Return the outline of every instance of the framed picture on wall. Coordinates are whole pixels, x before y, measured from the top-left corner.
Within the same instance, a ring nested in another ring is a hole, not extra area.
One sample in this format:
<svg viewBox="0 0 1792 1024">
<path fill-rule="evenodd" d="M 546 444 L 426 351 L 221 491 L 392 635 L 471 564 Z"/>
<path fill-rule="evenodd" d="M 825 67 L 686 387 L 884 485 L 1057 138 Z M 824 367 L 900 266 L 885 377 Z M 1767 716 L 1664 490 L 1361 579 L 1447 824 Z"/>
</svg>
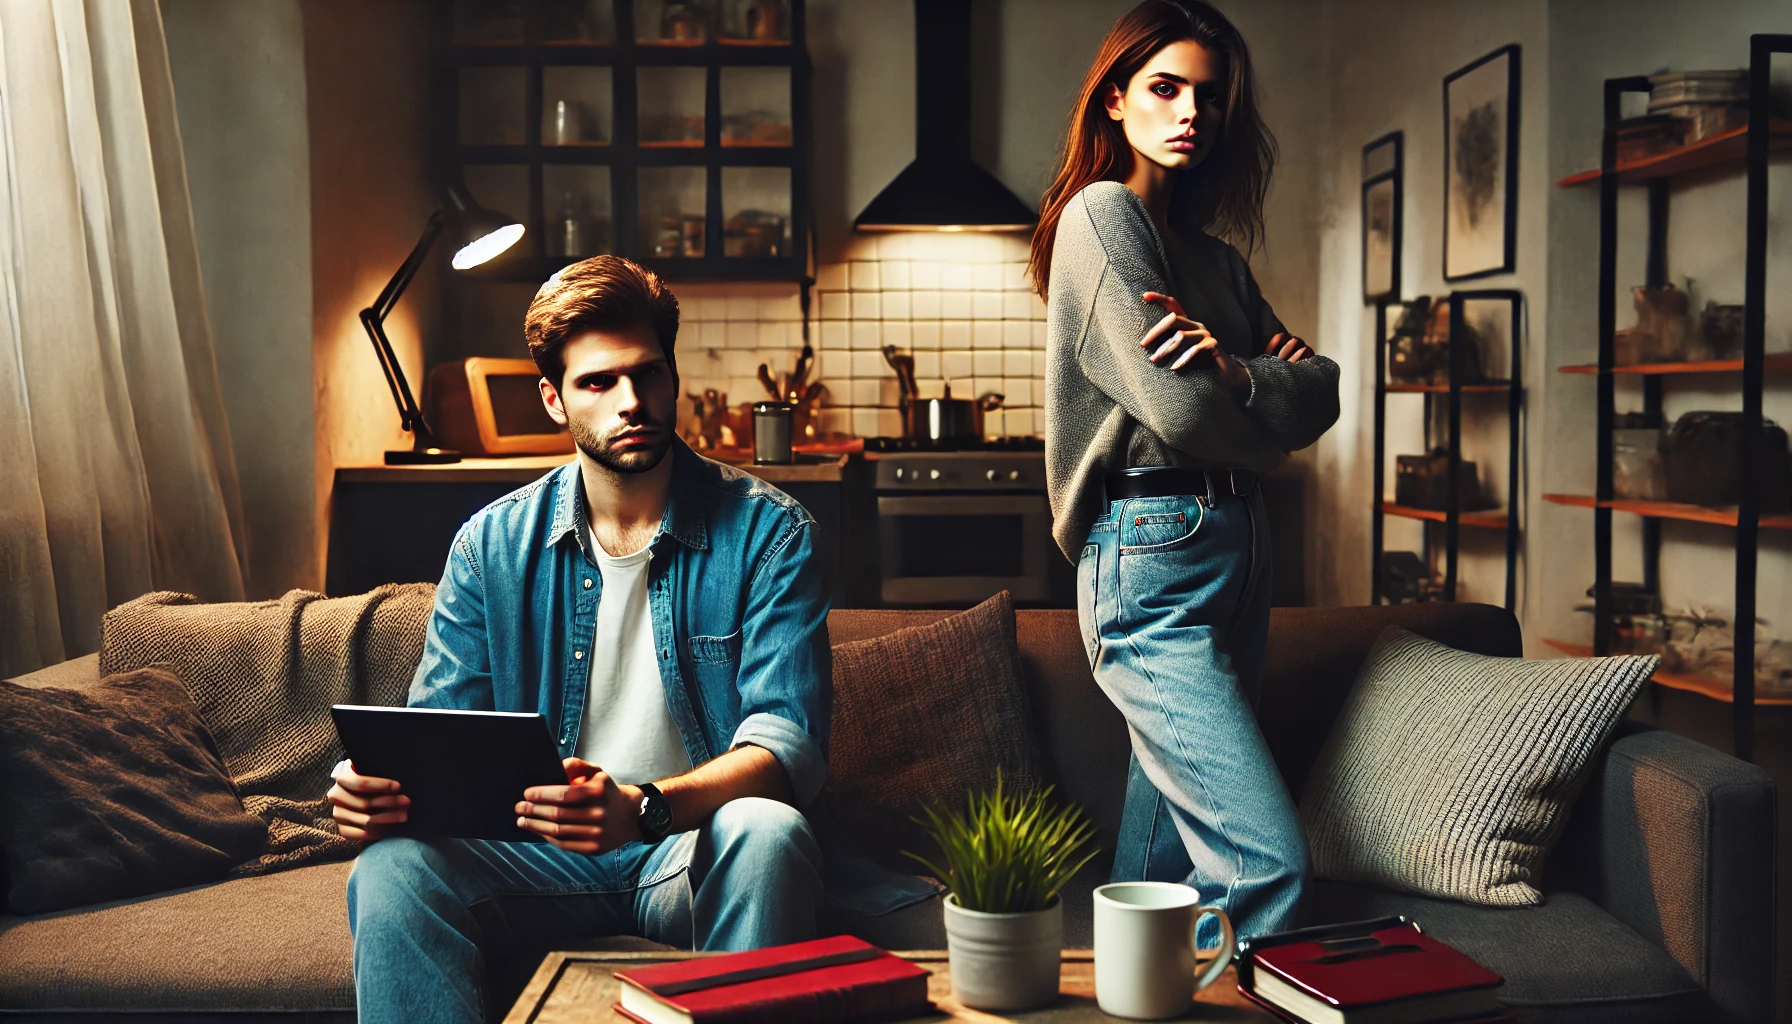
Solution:
<svg viewBox="0 0 1792 1024">
<path fill-rule="evenodd" d="M 1363 296 L 1365 303 L 1398 299 L 1401 257 L 1403 186 L 1403 133 L 1395 131 L 1373 141 L 1363 148 L 1362 225 Z"/>
<path fill-rule="evenodd" d="M 1518 114 L 1520 79 L 1520 46 L 1512 44 L 1493 51 L 1445 78 L 1444 279 L 1453 282 L 1513 271 L 1516 241 Z"/>
</svg>

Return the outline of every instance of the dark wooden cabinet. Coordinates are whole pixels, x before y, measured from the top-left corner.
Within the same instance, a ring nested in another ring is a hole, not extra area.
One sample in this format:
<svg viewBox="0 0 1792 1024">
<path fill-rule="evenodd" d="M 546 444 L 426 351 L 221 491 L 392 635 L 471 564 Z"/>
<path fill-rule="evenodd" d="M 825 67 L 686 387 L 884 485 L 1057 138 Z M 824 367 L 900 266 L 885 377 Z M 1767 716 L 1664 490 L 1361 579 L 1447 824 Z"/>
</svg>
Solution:
<svg viewBox="0 0 1792 1024">
<path fill-rule="evenodd" d="M 631 257 L 672 279 L 801 279 L 805 274 L 810 227 L 808 166 L 811 82 L 803 0 L 718 0 L 690 3 L 655 0 L 459 0 L 441 6 L 436 22 L 436 94 L 442 155 L 482 205 L 519 217 L 529 229 L 521 245 L 472 272 L 494 279 L 540 281 L 568 263 L 603 252 Z"/>
</svg>

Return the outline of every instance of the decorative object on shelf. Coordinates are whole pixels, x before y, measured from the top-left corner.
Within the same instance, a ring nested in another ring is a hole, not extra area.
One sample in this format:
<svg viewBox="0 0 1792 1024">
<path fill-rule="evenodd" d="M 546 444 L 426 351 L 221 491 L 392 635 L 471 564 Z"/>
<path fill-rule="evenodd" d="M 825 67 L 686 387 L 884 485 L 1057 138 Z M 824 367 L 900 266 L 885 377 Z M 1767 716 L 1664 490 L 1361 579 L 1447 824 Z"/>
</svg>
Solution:
<svg viewBox="0 0 1792 1024">
<path fill-rule="evenodd" d="M 560 99 L 555 101 L 552 139 L 551 144 L 562 146 L 581 144 L 589 140 L 588 130 L 589 120 L 585 104 L 578 99 Z"/>
<path fill-rule="evenodd" d="M 513 217 L 483 208 L 457 183 L 445 189 L 442 203 L 432 212 L 416 245 L 374 302 L 358 315 L 373 345 L 399 411 L 403 428 L 413 434 L 414 442 L 410 450 L 387 450 L 384 457 L 386 464 L 434 464 L 459 462 L 460 452 L 438 446 L 436 440 L 413 395 L 382 324 L 417 273 L 438 237 L 447 230 L 456 249 L 450 265 L 459 271 L 483 264 L 509 249 L 524 233 L 524 226 Z"/>
<path fill-rule="evenodd" d="M 1697 335 L 1700 348 L 1697 357 L 1706 360 L 1723 360 L 1736 358 L 1740 353 L 1742 347 L 1745 307 L 1740 304 L 1722 304 L 1709 300 L 1700 316 Z"/>
<path fill-rule="evenodd" d="M 1450 339 L 1450 302 L 1432 303 L 1429 296 L 1419 296 L 1403 306 L 1390 341 L 1387 371 L 1390 379 L 1407 384 L 1449 385 L 1451 370 Z M 1462 385 L 1476 384 L 1484 381 L 1483 356 L 1485 342 L 1480 331 L 1465 309 L 1463 325 L 1462 368 Z"/>
<path fill-rule="evenodd" d="M 1741 68 L 1711 71 L 1667 72 L 1649 76 L 1650 92 L 1648 106 L 1648 115 L 1672 118 L 1679 126 L 1680 144 L 1696 142 L 1747 125 L 1749 90 L 1747 71 Z M 1620 153 L 1620 162 L 1628 159 Z"/>
<path fill-rule="evenodd" d="M 1667 637 L 1667 620 L 1663 615 L 1660 597 L 1652 588 L 1640 583 L 1614 583 L 1610 620 L 1613 634 L 1612 654 L 1663 654 Z M 1576 605 L 1576 610 L 1590 613 L 1595 610 L 1591 603 Z M 1594 589 L 1589 587 L 1586 593 L 1589 598 L 1594 596 Z M 1668 667 L 1664 657 L 1663 668 Z"/>
<path fill-rule="evenodd" d="M 1637 363 L 1668 362 L 1682 361 L 1688 357 L 1688 323 L 1689 298 L 1686 292 L 1669 283 L 1654 285 L 1639 285 L 1631 289 L 1638 322 L 1626 339 L 1625 347 Z M 1634 365 L 1615 356 L 1615 365 Z"/>
<path fill-rule="evenodd" d="M 1428 361 L 1428 354 L 1423 345 L 1430 314 L 1431 300 L 1428 295 L 1422 295 L 1403 305 L 1388 345 L 1387 375 L 1391 380 L 1412 384 L 1425 383 L 1431 380 L 1434 368 Z"/>
<path fill-rule="evenodd" d="M 442 443 L 465 454 L 479 456 L 511 456 L 573 453 L 575 445 L 568 429 L 552 421 L 543 406 L 539 389 L 541 372 L 530 359 L 475 357 L 437 364 L 429 373 L 427 395 L 432 416 Z"/>
<path fill-rule="evenodd" d="M 1397 299 L 1399 292 L 1402 232 L 1403 180 L 1403 132 L 1394 131 L 1375 140 L 1363 148 L 1362 221 L 1363 296 L 1365 303 Z"/>
<path fill-rule="evenodd" d="M 1742 452 L 1743 412 L 1699 411 L 1684 413 L 1675 422 L 1664 445 L 1667 500 L 1709 506 L 1730 506 L 1739 503 L 1744 469 Z M 1757 480 L 1760 512 L 1792 511 L 1792 460 L 1788 453 L 1788 433 L 1770 420 L 1763 420 L 1757 451 L 1759 462 L 1748 470 Z"/>
<path fill-rule="evenodd" d="M 678 0 L 667 0 L 662 9 L 660 21 L 658 41 L 665 44 L 694 45 L 703 42 L 706 37 L 707 12 L 701 3 Z"/>
<path fill-rule="evenodd" d="M 1514 43 L 1491 52 L 1445 78 L 1445 208 L 1444 279 L 1451 282 L 1512 271 L 1515 265 L 1517 184 L 1518 110 L 1520 90 L 1520 47 Z"/>
<path fill-rule="evenodd" d="M 1078 807 L 1053 801 L 1051 787 L 1021 791 L 1006 790 L 1000 774 L 993 790 L 969 792 L 963 811 L 924 806 L 925 829 L 940 851 L 936 857 L 907 853 L 952 890 L 943 904 L 954 996 L 967 1007 L 994 1011 L 1030 1009 L 1058 997 L 1062 922 L 1061 888 L 1097 852 L 1091 845 L 1095 829 Z"/>
<path fill-rule="evenodd" d="M 1643 413 L 1627 413 L 1620 416 L 1614 423 L 1612 447 L 1613 455 L 1613 498 L 1653 501 L 1667 500 L 1665 460 L 1663 449 L 1665 433 L 1658 421 L 1651 425 L 1651 417 Z"/>
<path fill-rule="evenodd" d="M 725 221 L 723 245 L 725 257 L 777 257 L 781 255 L 786 231 L 786 218 L 776 214 L 757 210 L 744 210 Z"/>
<path fill-rule="evenodd" d="M 1417 553 L 1409 551 L 1384 551 L 1382 555 L 1382 596 L 1391 604 L 1420 603 L 1441 599 L 1442 578 L 1430 571 Z"/>
<path fill-rule="evenodd" d="M 1396 504 L 1417 508 L 1437 510 L 1449 509 L 1451 503 L 1448 490 L 1449 454 L 1446 448 L 1439 447 L 1424 455 L 1396 455 Z M 1478 478 L 1478 467 L 1474 461 L 1461 460 L 1458 481 L 1459 510 L 1473 511 L 1497 507 L 1482 496 Z"/>
<path fill-rule="evenodd" d="M 778 45 L 789 41 L 789 11 L 788 0 L 726 0 L 718 33 L 721 42 L 728 44 Z"/>
</svg>

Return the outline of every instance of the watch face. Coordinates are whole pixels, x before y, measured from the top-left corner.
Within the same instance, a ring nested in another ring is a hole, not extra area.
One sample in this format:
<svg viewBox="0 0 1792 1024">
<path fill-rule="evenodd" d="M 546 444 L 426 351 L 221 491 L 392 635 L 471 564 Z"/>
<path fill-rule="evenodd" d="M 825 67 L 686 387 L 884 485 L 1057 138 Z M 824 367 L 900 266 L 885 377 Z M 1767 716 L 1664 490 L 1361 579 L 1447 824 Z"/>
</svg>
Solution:
<svg viewBox="0 0 1792 1024">
<path fill-rule="evenodd" d="M 665 836 L 671 824 L 671 810 L 665 798 L 657 794 L 650 794 L 643 797 L 641 812 L 642 821 L 652 832 Z"/>
</svg>

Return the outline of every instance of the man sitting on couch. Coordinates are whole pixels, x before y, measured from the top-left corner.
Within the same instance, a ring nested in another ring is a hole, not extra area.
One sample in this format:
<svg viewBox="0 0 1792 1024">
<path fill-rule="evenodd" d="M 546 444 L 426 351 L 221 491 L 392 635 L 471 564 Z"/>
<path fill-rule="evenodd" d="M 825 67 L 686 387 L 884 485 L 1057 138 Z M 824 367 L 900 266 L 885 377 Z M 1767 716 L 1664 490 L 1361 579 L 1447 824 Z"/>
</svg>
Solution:
<svg viewBox="0 0 1792 1024">
<path fill-rule="evenodd" d="M 557 739 L 570 783 L 519 793 L 517 825 L 544 836 L 546 844 L 392 838 L 375 841 L 407 815 L 397 782 L 358 775 L 347 761 L 338 766 L 330 796 L 343 835 L 366 842 L 347 886 L 357 997 L 362 1020 L 479 1021 L 487 1013 L 483 958 L 493 943 L 624 934 L 700 949 L 740 950 L 813 938 L 823 895 L 821 850 L 802 812 L 823 785 L 831 680 L 822 566 L 813 556 L 813 520 L 797 502 L 755 478 L 697 456 L 675 436 L 677 300 L 655 274 L 625 259 L 601 255 L 567 268 L 539 290 L 524 326 L 549 415 L 572 430 L 578 460 L 493 503 L 464 525 L 454 541 L 409 696 L 411 706 L 542 713 Z"/>
</svg>

